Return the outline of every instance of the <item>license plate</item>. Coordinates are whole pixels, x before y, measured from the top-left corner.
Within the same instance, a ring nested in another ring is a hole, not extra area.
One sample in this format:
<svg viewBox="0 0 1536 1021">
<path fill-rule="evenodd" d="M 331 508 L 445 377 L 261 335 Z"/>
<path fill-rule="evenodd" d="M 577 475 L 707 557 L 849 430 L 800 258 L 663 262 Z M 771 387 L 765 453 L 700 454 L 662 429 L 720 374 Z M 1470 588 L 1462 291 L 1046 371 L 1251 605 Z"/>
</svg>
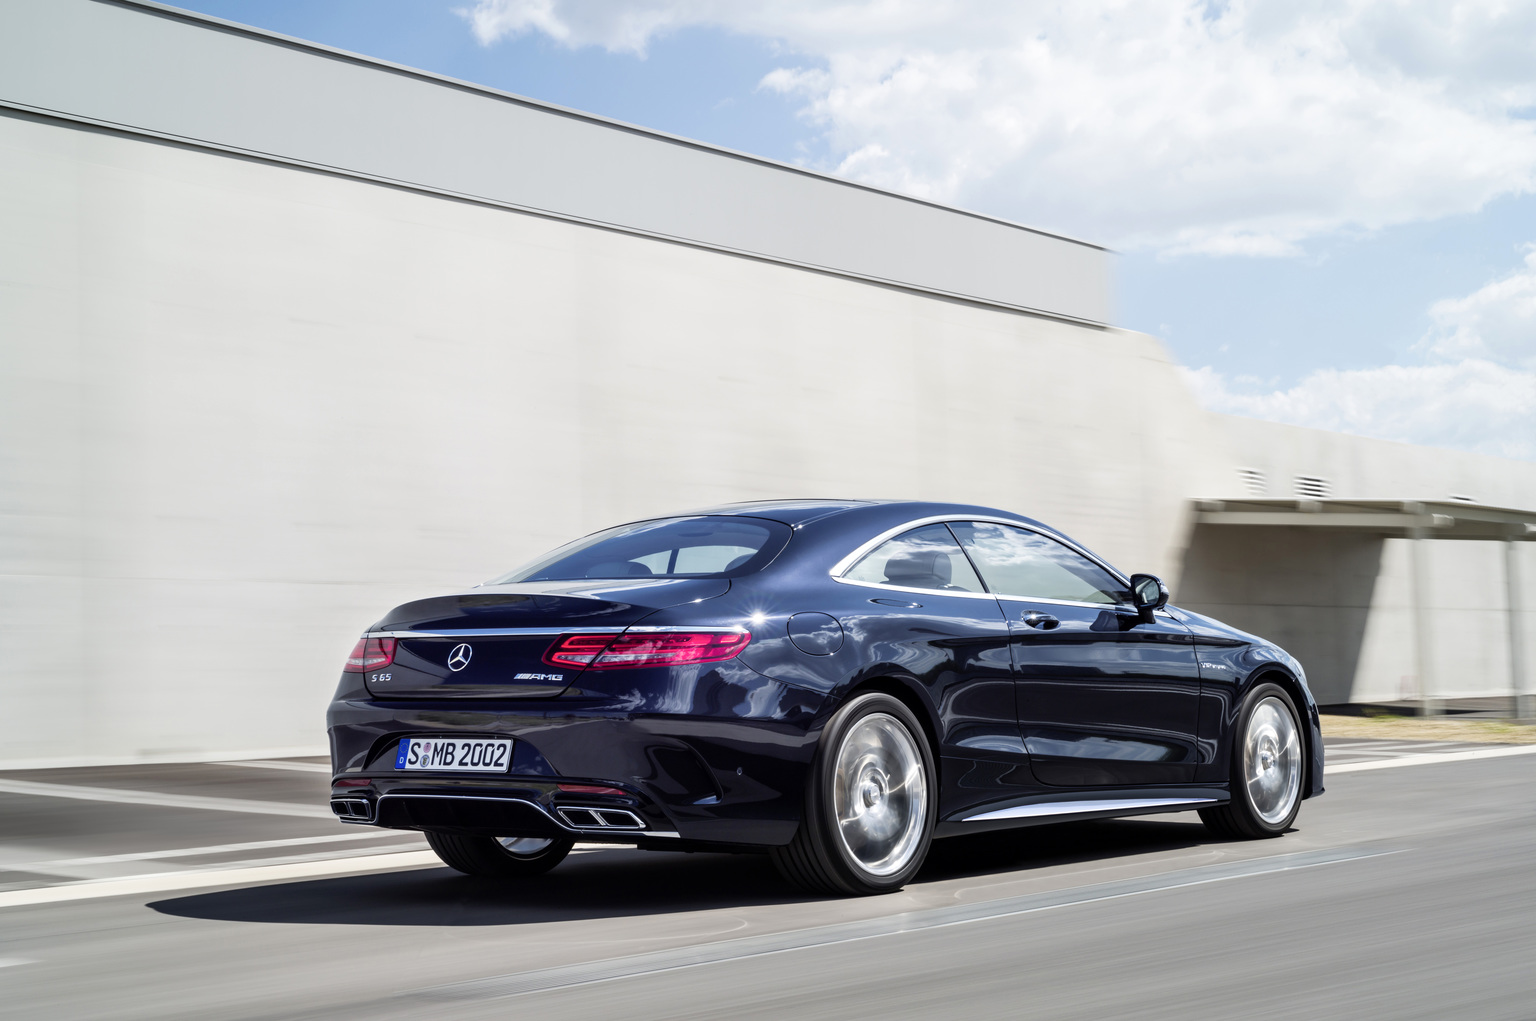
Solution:
<svg viewBox="0 0 1536 1021">
<path fill-rule="evenodd" d="M 400 770 L 464 771 L 473 772 L 506 772 L 510 766 L 512 739 L 463 739 L 434 737 L 430 738 L 403 738 L 398 745 L 395 769 Z"/>
</svg>

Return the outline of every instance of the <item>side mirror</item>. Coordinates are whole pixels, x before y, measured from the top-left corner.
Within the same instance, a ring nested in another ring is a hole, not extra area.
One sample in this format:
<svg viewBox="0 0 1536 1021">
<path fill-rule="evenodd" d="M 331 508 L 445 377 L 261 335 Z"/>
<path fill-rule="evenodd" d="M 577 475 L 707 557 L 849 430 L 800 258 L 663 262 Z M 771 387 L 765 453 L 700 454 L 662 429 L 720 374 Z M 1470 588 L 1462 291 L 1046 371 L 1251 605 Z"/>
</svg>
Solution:
<svg viewBox="0 0 1536 1021">
<path fill-rule="evenodd" d="M 1151 623 L 1154 611 L 1166 605 L 1170 595 L 1167 587 L 1158 577 L 1148 574 L 1135 574 L 1130 578 L 1133 600 L 1143 622 Z"/>
</svg>

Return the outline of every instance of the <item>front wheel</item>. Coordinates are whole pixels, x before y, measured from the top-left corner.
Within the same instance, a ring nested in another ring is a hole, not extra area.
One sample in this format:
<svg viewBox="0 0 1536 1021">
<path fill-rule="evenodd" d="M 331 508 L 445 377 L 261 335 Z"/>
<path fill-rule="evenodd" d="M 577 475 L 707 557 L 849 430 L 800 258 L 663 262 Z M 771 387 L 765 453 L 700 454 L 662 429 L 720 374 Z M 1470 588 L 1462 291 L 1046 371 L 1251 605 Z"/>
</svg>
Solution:
<svg viewBox="0 0 1536 1021">
<path fill-rule="evenodd" d="M 1296 709 L 1289 695 L 1277 685 L 1263 682 L 1245 697 L 1233 743 L 1230 775 L 1231 803 L 1199 812 L 1202 821 L 1215 833 L 1228 837 L 1253 839 L 1279 836 L 1289 828 L 1299 812 L 1305 750 Z"/>
<path fill-rule="evenodd" d="M 429 844 L 441 860 L 450 867 L 470 875 L 492 878 L 521 878 L 543 874 L 558 865 L 572 849 L 573 841 L 567 838 L 495 837 L 427 831 L 425 835 Z"/>
<path fill-rule="evenodd" d="M 928 852 L 935 822 L 937 793 L 932 755 L 920 724 L 906 705 L 887 695 L 872 693 L 856 697 L 838 711 L 825 727 L 808 779 L 805 815 L 792 843 L 770 850 L 775 866 L 792 883 L 814 892 L 838 894 L 873 894 L 898 890 L 919 870 Z"/>
</svg>

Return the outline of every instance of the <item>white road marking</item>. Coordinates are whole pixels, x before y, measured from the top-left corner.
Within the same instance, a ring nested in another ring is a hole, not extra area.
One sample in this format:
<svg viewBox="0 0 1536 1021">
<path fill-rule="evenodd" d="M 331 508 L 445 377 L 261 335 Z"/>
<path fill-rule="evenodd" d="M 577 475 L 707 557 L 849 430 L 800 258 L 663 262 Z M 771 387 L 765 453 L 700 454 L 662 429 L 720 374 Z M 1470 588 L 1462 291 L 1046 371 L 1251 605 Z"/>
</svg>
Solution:
<svg viewBox="0 0 1536 1021">
<path fill-rule="evenodd" d="M 216 765 L 294 771 L 327 774 L 331 774 L 331 767 L 326 764 L 302 762 L 266 760 L 236 760 L 224 761 L 220 760 L 209 764 Z"/>
<path fill-rule="evenodd" d="M 1325 766 L 1325 777 L 1332 774 L 1459 761 L 1466 761 L 1523 755 L 1536 754 L 1536 745 L 1524 745 L 1481 749 L 1466 751 L 1404 755 L 1394 758 L 1361 762 L 1352 762 L 1331 766 Z"/>
<path fill-rule="evenodd" d="M 1477 750 L 1488 746 L 1485 744 L 1466 742 L 1372 742 L 1361 744 L 1340 746 L 1331 744 L 1326 745 L 1327 757 L 1331 759 L 1338 757 L 1395 757 L 1406 754 L 1443 754 L 1450 751 Z"/>
<path fill-rule="evenodd" d="M 244 851 L 385 838 L 403 839 L 413 835 L 409 831 L 369 829 L 351 833 L 224 844 L 97 856 L 16 863 L 0 863 L 0 871 L 29 871 L 54 867 L 72 867 L 231 853 Z"/>
<path fill-rule="evenodd" d="M 36 963 L 34 960 L 25 958 L 15 957 L 0 957 L 0 968 L 10 967 Z"/>
<path fill-rule="evenodd" d="M 1338 849 L 1289 854 L 1187 869 L 1143 877 L 974 904 L 919 910 L 878 918 L 714 942 L 618 958 L 459 982 L 423 989 L 407 995 L 415 999 L 431 1001 L 491 999 L 654 974 L 805 949 L 811 949 L 893 935 L 1011 917 L 1034 912 L 1273 873 L 1394 854 L 1395 850 Z"/>
<path fill-rule="evenodd" d="M 253 814 L 335 819 L 328 805 L 311 805 L 230 798 L 182 795 L 109 788 L 77 786 L 6 779 L 0 779 L 0 793 L 7 793 L 91 801 L 246 813 Z"/>
<path fill-rule="evenodd" d="M 443 864 L 431 850 L 406 852 L 207 871 L 185 871 L 62 884 L 40 888 L 0 892 L 0 908 L 34 905 L 122 896 L 151 894 L 217 887 L 420 868 Z"/>
</svg>

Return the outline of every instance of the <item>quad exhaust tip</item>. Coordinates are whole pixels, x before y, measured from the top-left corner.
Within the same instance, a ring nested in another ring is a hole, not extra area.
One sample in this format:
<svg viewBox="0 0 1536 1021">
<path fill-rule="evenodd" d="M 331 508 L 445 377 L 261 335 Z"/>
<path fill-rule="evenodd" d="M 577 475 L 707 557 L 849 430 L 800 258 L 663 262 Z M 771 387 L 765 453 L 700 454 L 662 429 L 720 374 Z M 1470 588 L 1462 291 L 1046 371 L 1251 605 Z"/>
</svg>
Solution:
<svg viewBox="0 0 1536 1021">
<path fill-rule="evenodd" d="M 632 812 L 622 809 L 578 807 L 561 807 L 556 810 L 562 820 L 568 825 L 577 829 L 613 829 L 636 830 L 645 828 L 644 822 Z"/>
<path fill-rule="evenodd" d="M 373 810 L 369 801 L 362 798 L 337 798 L 331 800 L 330 804 L 334 814 L 345 821 L 354 821 L 371 822 L 373 817 Z"/>
</svg>

